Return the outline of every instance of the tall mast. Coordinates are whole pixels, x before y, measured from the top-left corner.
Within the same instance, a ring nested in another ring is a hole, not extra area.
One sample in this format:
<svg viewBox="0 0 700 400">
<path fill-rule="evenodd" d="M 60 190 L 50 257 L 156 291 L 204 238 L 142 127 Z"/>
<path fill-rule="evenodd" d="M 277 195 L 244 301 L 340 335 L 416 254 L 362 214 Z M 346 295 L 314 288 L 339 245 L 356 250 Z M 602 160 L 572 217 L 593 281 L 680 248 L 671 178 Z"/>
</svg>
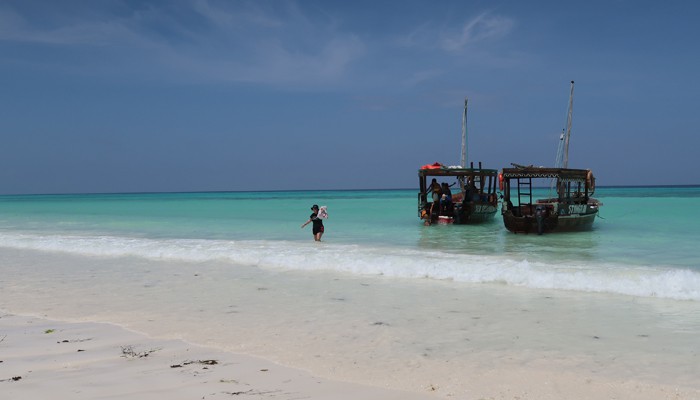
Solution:
<svg viewBox="0 0 700 400">
<path fill-rule="evenodd" d="M 574 82 L 572 79 L 571 83 L 569 103 L 568 108 L 566 133 L 564 137 L 564 145 L 563 164 L 563 168 L 568 168 L 568 154 L 572 122 L 573 102 L 574 86 Z"/>
<path fill-rule="evenodd" d="M 466 169 L 467 161 L 467 108 L 468 100 L 466 97 L 464 103 L 464 108 L 462 122 L 462 137 L 461 158 L 461 167 Z"/>
</svg>

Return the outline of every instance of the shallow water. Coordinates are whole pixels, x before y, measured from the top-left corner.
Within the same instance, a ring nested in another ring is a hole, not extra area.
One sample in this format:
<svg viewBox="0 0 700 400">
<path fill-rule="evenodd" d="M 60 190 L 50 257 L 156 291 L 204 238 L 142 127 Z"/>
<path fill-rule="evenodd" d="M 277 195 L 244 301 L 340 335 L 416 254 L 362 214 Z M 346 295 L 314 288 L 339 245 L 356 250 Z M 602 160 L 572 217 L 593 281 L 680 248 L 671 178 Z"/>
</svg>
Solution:
<svg viewBox="0 0 700 400">
<path fill-rule="evenodd" d="M 0 247 L 64 251 L 76 254 L 143 257 L 147 258 L 198 261 L 225 259 L 233 264 L 266 266 L 292 270 L 324 270 L 389 275 L 408 278 L 418 276 L 473 282 L 496 282 L 529 287 L 629 294 L 637 296 L 700 300 L 700 253 L 696 244 L 700 228 L 686 212 L 700 207 L 700 187 L 600 188 L 597 194 L 604 204 L 592 231 L 541 236 L 511 234 L 504 229 L 498 215 L 493 222 L 475 226 L 422 226 L 417 217 L 416 192 L 407 190 L 391 191 L 265 192 L 31 196 L 0 196 Z M 329 206 L 330 217 L 326 222 L 325 247 L 317 247 L 312 251 L 298 244 L 310 241 L 311 228 L 299 229 L 309 216 L 312 202 Z"/>
</svg>

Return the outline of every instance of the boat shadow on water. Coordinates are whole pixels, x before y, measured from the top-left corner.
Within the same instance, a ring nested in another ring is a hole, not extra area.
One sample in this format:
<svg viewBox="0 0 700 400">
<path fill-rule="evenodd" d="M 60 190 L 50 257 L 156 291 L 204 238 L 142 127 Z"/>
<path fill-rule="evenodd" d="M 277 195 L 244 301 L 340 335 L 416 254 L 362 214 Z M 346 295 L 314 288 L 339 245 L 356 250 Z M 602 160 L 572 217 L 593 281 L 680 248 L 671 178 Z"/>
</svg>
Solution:
<svg viewBox="0 0 700 400">
<path fill-rule="evenodd" d="M 583 232 L 563 232 L 557 235 L 547 236 L 547 240 L 536 234 L 514 234 L 508 231 L 498 219 L 487 223 L 476 225 L 451 225 L 417 226 L 419 233 L 417 247 L 422 249 L 457 254 L 464 254 L 482 256 L 506 257 L 512 259 L 560 263 L 565 264 L 570 263 L 604 261 L 599 249 L 601 238 L 598 228 Z"/>
<path fill-rule="evenodd" d="M 501 239 L 503 255 L 521 258 L 528 260 L 566 264 L 583 262 L 587 263 L 596 262 L 605 262 L 604 257 L 601 253 L 601 235 L 593 229 L 587 231 L 577 232 L 573 231 L 561 232 L 556 235 L 547 236 L 547 240 L 542 240 L 542 237 L 536 234 L 521 234 L 515 235 L 505 230 Z"/>
</svg>

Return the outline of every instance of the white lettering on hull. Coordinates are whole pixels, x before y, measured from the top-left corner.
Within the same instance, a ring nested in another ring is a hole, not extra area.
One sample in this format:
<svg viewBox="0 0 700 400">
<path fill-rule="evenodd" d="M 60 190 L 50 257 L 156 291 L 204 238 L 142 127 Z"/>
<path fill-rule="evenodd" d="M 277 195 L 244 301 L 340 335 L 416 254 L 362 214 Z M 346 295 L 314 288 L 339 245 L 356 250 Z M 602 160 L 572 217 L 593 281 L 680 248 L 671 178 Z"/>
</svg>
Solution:
<svg viewBox="0 0 700 400">
<path fill-rule="evenodd" d="M 582 214 L 586 213 L 587 207 L 585 204 L 580 204 L 578 205 L 570 205 L 568 206 L 568 210 L 570 214 Z"/>
<path fill-rule="evenodd" d="M 475 205 L 474 210 L 475 213 L 487 213 L 495 211 L 491 209 L 492 207 L 493 206 L 485 205 Z"/>
</svg>

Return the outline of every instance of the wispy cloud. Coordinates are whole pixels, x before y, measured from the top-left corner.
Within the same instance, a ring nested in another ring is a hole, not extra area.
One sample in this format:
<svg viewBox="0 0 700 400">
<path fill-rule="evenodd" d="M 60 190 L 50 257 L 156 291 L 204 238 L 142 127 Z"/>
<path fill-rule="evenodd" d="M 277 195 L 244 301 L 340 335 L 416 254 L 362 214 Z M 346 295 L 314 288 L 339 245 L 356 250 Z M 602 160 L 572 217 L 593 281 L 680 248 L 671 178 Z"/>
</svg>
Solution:
<svg viewBox="0 0 700 400">
<path fill-rule="evenodd" d="M 101 45 L 113 43 L 116 37 L 121 41 L 136 37 L 133 31 L 122 21 L 116 19 L 112 20 L 80 20 L 60 18 L 53 20 L 45 16 L 41 16 L 42 23 L 33 20 L 32 16 L 24 15 L 6 6 L 0 9 L 0 42 L 6 42 L 24 44 L 44 44 L 74 46 L 90 44 L 95 45 Z"/>
<path fill-rule="evenodd" d="M 488 13 L 484 13 L 470 20 L 465 22 L 457 32 L 448 33 L 441 39 L 440 44 L 442 48 L 448 51 L 460 51 L 470 45 L 481 42 L 488 39 L 494 39 L 504 37 L 513 29 L 514 23 L 512 19 L 501 16 L 493 16 Z"/>
<path fill-rule="evenodd" d="M 362 17 L 333 7 L 306 7 L 306 3 L 294 1 L 256 1 L 198 0 L 163 2 L 129 2 L 122 0 L 106 2 L 69 2 L 58 5 L 48 1 L 44 6 L 23 6 L 23 2 L 0 3 L 0 45 L 26 46 L 30 50 L 14 53 L 12 61 L 71 74 L 117 76 L 121 79 L 156 79 L 180 82 L 243 83 L 289 87 L 333 88 L 338 87 L 410 87 L 435 81 L 458 66 L 493 63 L 499 65 L 513 64 L 511 54 L 492 50 L 493 41 L 507 37 L 515 25 L 511 18 L 490 13 L 482 13 L 457 25 L 445 25 L 444 16 L 430 14 L 419 20 L 368 29 Z"/>
<path fill-rule="evenodd" d="M 113 69 L 115 64 L 128 58 L 130 66 L 184 80 L 188 79 L 230 82 L 247 82 L 285 84 L 326 84 L 343 81 L 344 75 L 355 61 L 363 57 L 366 45 L 355 34 L 338 30 L 333 20 L 316 19 L 312 21 L 294 3 L 224 2 L 200 0 L 190 3 L 156 3 L 131 10 L 121 3 L 117 10 L 99 8 L 99 3 L 89 3 L 98 9 L 88 10 L 54 9 L 54 14 L 34 14 L 30 11 L 21 12 L 6 6 L 0 8 L 0 44 L 5 43 L 64 46 L 72 51 L 90 51 L 91 46 L 99 46 L 105 58 L 105 70 Z M 70 59 L 64 59 L 67 69 L 74 69 Z M 94 62 L 90 68 L 97 68 Z"/>
</svg>

